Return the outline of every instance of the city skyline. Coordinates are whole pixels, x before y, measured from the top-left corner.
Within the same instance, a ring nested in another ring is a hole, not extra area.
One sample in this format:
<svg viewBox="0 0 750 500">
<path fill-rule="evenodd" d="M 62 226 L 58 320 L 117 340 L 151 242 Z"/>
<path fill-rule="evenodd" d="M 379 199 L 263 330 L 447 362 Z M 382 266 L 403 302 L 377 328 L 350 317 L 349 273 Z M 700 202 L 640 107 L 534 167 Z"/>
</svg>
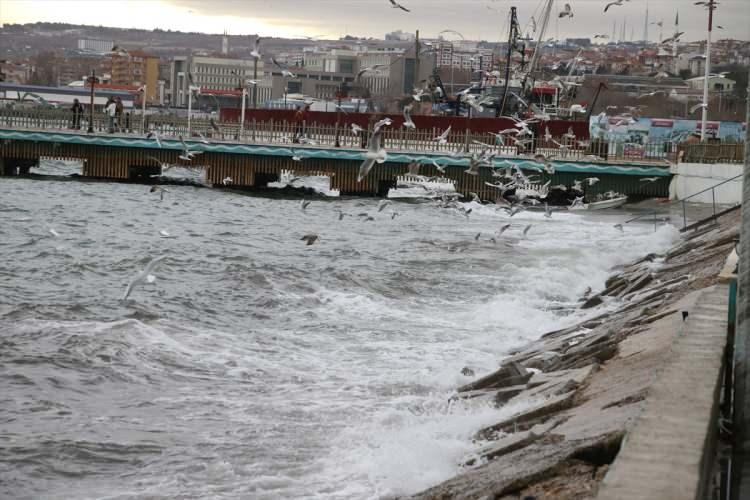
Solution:
<svg viewBox="0 0 750 500">
<path fill-rule="evenodd" d="M 462 3 L 446 0 L 402 0 L 411 12 L 391 8 L 387 0 L 321 0 L 314 3 L 297 0 L 275 0 L 273 9 L 268 8 L 269 3 L 258 0 L 215 0 L 209 3 L 201 0 L 110 0 L 105 3 L 88 0 L 3 0 L 0 23 L 58 22 L 126 28 L 159 29 L 240 35 L 256 34 L 289 38 L 310 37 L 336 39 L 344 35 L 381 38 L 388 32 L 398 30 L 414 33 L 417 28 L 424 38 L 434 38 L 443 30 L 454 30 L 473 40 L 501 41 L 507 37 L 507 18 L 511 6 L 517 6 L 522 32 L 531 34 L 529 23 L 532 15 L 539 21 L 543 0 L 474 0 Z M 664 0 L 660 1 L 632 0 L 619 7 L 613 7 L 605 14 L 602 9 L 607 2 L 603 0 L 569 0 L 575 14 L 573 19 L 554 17 L 548 27 L 548 38 L 593 38 L 595 34 L 616 35 L 616 40 L 624 30 L 625 40 L 643 40 L 646 6 L 649 12 L 649 41 L 659 40 L 660 28 L 653 23 L 663 21 L 663 37 L 671 36 L 674 30 L 674 18 L 679 6 L 679 21 L 684 41 L 705 39 L 707 20 L 706 9 L 683 0 Z M 750 39 L 750 13 L 745 0 L 723 0 L 714 14 L 714 39 L 727 38 Z M 557 1 L 554 8 L 556 13 L 565 2 Z M 589 26 L 597 26 L 597 32 L 590 31 Z M 363 7 L 370 11 L 363 16 Z"/>
</svg>

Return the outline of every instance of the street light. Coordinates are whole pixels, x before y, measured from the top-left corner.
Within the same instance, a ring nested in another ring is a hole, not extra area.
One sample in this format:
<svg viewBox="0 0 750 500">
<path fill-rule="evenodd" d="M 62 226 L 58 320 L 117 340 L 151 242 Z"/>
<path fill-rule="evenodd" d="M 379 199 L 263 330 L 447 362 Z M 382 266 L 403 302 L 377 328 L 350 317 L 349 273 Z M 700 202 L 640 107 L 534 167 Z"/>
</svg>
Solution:
<svg viewBox="0 0 750 500">
<path fill-rule="evenodd" d="M 95 74 L 95 70 L 92 68 L 92 75 L 87 79 L 90 86 L 90 108 L 89 125 L 87 133 L 94 133 L 93 123 L 94 117 L 94 92 L 95 84 L 99 81 Z"/>
<path fill-rule="evenodd" d="M 704 1 L 695 2 L 695 5 L 704 5 L 709 11 L 708 22 L 708 26 L 705 61 L 705 72 L 703 94 L 703 104 L 701 124 L 701 142 L 705 141 L 706 137 L 706 133 L 708 112 L 708 90 L 710 74 L 710 64 L 711 66 L 710 53 L 711 37 L 713 17 L 713 12 L 716 8 L 716 4 L 715 0 L 708 0 Z"/>
<path fill-rule="evenodd" d="M 142 109 L 141 128 L 143 134 L 146 134 L 145 125 L 146 99 L 147 91 L 147 85 L 145 84 L 138 89 L 138 92 L 141 92 L 142 105 Z"/>
<path fill-rule="evenodd" d="M 188 111 L 187 132 L 187 136 L 191 138 L 191 125 L 192 103 L 192 98 L 193 92 L 197 92 L 195 93 L 199 96 L 201 88 L 198 86 L 190 85 L 188 88 Z"/>
</svg>

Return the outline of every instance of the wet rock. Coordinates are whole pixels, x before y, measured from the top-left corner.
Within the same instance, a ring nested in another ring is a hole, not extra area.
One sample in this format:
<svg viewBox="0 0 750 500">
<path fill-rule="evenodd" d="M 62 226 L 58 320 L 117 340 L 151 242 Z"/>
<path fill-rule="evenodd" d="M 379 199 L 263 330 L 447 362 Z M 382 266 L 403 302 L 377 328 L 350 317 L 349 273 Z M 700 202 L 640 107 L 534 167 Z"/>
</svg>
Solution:
<svg viewBox="0 0 750 500">
<path fill-rule="evenodd" d="M 496 371 L 471 383 L 465 385 L 459 388 L 458 392 L 470 391 L 479 389 L 508 387 L 516 385 L 524 385 L 531 378 L 532 374 L 525 369 L 522 365 L 516 362 L 511 362 L 504 365 Z"/>
<path fill-rule="evenodd" d="M 602 300 L 601 295 L 595 295 L 584 302 L 581 307 L 582 309 L 586 309 L 597 306 L 603 303 L 603 298 Z"/>
</svg>

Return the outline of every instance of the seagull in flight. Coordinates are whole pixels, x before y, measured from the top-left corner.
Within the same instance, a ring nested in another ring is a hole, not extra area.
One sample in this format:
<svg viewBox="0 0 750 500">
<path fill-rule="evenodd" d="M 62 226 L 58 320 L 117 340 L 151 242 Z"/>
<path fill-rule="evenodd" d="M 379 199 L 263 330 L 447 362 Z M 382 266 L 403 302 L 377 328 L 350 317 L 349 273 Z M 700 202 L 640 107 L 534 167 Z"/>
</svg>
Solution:
<svg viewBox="0 0 750 500">
<path fill-rule="evenodd" d="M 261 38 L 256 36 L 254 43 L 254 47 L 252 51 L 251 52 L 251 57 L 255 58 L 256 59 L 260 59 L 261 55 L 259 50 L 260 48 Z"/>
<path fill-rule="evenodd" d="M 434 160 L 431 160 L 432 165 L 435 167 L 437 171 L 443 174 L 445 174 L 445 167 L 439 164 Z"/>
<path fill-rule="evenodd" d="M 690 108 L 689 113 L 692 114 L 696 112 L 699 109 L 707 108 L 709 106 L 705 103 L 701 103 L 703 102 L 699 103 Z"/>
<path fill-rule="evenodd" d="M 162 148 L 162 144 L 158 133 L 154 131 L 150 131 L 146 136 L 147 139 L 154 139 L 159 147 L 160 148 Z"/>
<path fill-rule="evenodd" d="M 391 4 L 392 7 L 395 8 L 400 9 L 406 12 L 410 12 L 410 10 L 405 7 L 394 0 L 389 0 Z"/>
<path fill-rule="evenodd" d="M 411 109 L 412 111 L 413 104 L 409 104 L 409 105 L 404 106 L 403 111 L 404 122 L 403 125 L 404 127 L 409 128 L 416 129 L 416 126 L 412 120 L 410 115 Z"/>
<path fill-rule="evenodd" d="M 197 155 L 203 153 L 200 151 L 191 151 L 180 134 L 178 137 L 180 141 L 183 148 L 183 153 L 177 157 L 185 161 L 191 161 Z"/>
<path fill-rule="evenodd" d="M 571 4 L 566 3 L 563 10 L 558 15 L 559 18 L 568 17 L 573 18 L 574 16 L 572 9 L 570 5 Z"/>
<path fill-rule="evenodd" d="M 313 244 L 321 238 L 318 235 L 314 234 L 306 234 L 301 238 L 299 239 L 305 241 L 307 246 L 313 245 Z"/>
<path fill-rule="evenodd" d="M 384 64 L 376 64 L 374 65 L 362 68 L 358 71 L 355 77 L 355 81 L 359 81 L 360 78 L 366 73 L 375 72 L 379 72 L 379 69 L 388 67 L 388 65 Z"/>
<path fill-rule="evenodd" d="M 296 78 L 296 75 L 290 71 L 289 71 L 287 67 L 278 62 L 275 58 L 272 57 L 271 60 L 274 65 L 281 70 L 282 76 L 286 78 Z"/>
<path fill-rule="evenodd" d="M 152 259 L 146 266 L 143 271 L 136 276 L 129 284 L 121 300 L 125 302 L 137 284 L 144 281 L 151 283 L 156 280 L 155 275 L 151 274 L 159 263 L 166 258 L 166 254 Z"/>
<path fill-rule="evenodd" d="M 227 177 L 222 180 L 222 184 L 225 186 L 229 185 L 229 184 L 233 183 L 233 181 L 231 177 Z"/>
<path fill-rule="evenodd" d="M 356 134 L 363 132 L 363 128 L 358 125 L 354 123 L 352 123 L 351 126 L 352 132 Z"/>
<path fill-rule="evenodd" d="M 165 191 L 166 192 L 168 192 L 168 190 L 160 186 L 156 185 L 155 185 L 150 188 L 149 192 L 151 193 L 158 192 L 160 193 L 160 201 L 163 201 Z"/>
<path fill-rule="evenodd" d="M 604 12 L 606 13 L 609 9 L 610 7 L 615 6 L 622 6 L 625 0 L 616 0 L 614 1 L 609 3 L 605 5 Z"/>
<path fill-rule="evenodd" d="M 451 129 L 451 126 L 450 126 L 438 136 L 432 139 L 432 140 L 437 142 L 442 145 L 448 143 L 447 138 L 450 133 Z"/>
<path fill-rule="evenodd" d="M 648 178 L 644 178 L 638 179 L 642 182 L 655 182 L 659 180 L 659 177 L 646 177 Z"/>
<path fill-rule="evenodd" d="M 391 125 L 393 123 L 388 117 L 375 123 L 373 131 L 369 141 L 368 150 L 365 155 L 366 157 L 359 169 L 357 181 L 359 182 L 366 177 L 377 160 L 378 163 L 382 163 L 387 159 L 387 154 L 385 150 L 382 146 L 382 139 L 383 127 Z"/>
</svg>

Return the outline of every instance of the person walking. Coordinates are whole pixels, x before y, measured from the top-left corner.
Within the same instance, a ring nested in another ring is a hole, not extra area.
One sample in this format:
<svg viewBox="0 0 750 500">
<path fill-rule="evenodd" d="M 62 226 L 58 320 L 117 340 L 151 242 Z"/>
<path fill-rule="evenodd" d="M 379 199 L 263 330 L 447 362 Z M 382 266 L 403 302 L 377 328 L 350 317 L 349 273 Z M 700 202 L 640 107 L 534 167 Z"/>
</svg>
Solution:
<svg viewBox="0 0 750 500">
<path fill-rule="evenodd" d="M 72 124 L 71 129 L 80 129 L 81 123 L 81 119 L 84 110 L 83 107 L 77 98 L 75 98 L 73 104 L 71 108 L 72 116 Z"/>
<path fill-rule="evenodd" d="M 108 133 L 114 133 L 115 122 L 116 112 L 116 105 L 115 100 L 111 97 L 109 97 L 105 105 L 104 111 L 107 116 L 108 122 Z"/>
<path fill-rule="evenodd" d="M 120 97 L 115 98 L 115 111 L 116 123 L 118 132 L 124 132 L 124 127 L 123 118 L 124 106 Z"/>
</svg>

